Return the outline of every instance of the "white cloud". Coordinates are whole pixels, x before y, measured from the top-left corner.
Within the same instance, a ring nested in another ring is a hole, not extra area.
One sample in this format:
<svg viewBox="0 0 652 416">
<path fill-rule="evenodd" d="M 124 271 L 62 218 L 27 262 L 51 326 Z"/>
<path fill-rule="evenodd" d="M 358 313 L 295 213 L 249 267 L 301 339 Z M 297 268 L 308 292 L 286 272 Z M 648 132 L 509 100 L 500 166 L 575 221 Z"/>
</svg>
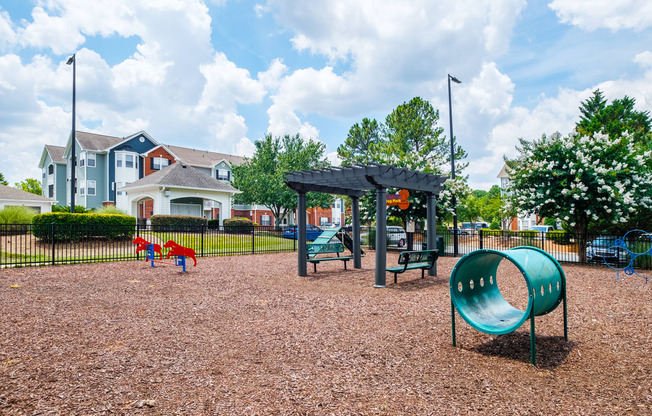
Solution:
<svg viewBox="0 0 652 416">
<path fill-rule="evenodd" d="M 256 149 L 255 145 L 252 141 L 247 138 L 241 138 L 236 144 L 234 148 L 234 154 L 246 157 L 252 157 L 255 153 Z"/>
<path fill-rule="evenodd" d="M 575 0 L 571 1 L 561 0 L 554 0 L 548 5 L 555 12 L 562 23 L 568 23 L 589 31 L 601 28 L 606 28 L 614 31 L 624 29 L 631 29 L 642 30 L 652 26 L 652 2 L 645 0 L 621 0 L 617 1 L 607 0 Z"/>
<path fill-rule="evenodd" d="M 294 128 L 302 124 L 299 115 L 316 114 L 327 117 L 350 118 L 355 115 L 366 116 L 372 112 L 388 112 L 398 104 L 415 96 L 429 96 L 442 95 L 446 88 L 432 79 L 445 79 L 447 68 L 465 68 L 457 75 L 470 77 L 481 63 L 507 51 L 511 32 L 518 16 L 525 4 L 524 0 L 435 2 L 424 0 L 409 3 L 390 0 L 333 0 L 309 3 L 296 0 L 269 0 L 267 5 L 279 22 L 294 32 L 293 45 L 300 52 L 327 56 L 331 63 L 322 68 L 299 68 L 285 77 L 273 97 L 274 102 L 268 113 L 270 117 L 270 130 Z"/>
<path fill-rule="evenodd" d="M 290 106 L 283 102 L 276 99 L 276 97 L 272 97 L 274 102 L 267 111 L 270 120 L 267 132 L 273 136 L 294 135 L 298 133 L 305 139 L 320 137 L 318 129 L 307 122 L 302 122 Z"/>
<path fill-rule="evenodd" d="M 7 12 L 0 9 L 0 51 L 7 49 L 15 44 L 16 40 L 16 35 L 12 27 L 13 26 L 9 15 Z"/>
</svg>

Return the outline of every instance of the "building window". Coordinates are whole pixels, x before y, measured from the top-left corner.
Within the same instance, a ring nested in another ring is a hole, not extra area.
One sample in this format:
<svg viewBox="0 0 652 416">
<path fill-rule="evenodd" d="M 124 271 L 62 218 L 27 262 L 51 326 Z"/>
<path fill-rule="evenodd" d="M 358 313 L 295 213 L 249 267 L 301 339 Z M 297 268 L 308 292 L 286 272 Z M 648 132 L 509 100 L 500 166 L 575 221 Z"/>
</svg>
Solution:
<svg viewBox="0 0 652 416">
<path fill-rule="evenodd" d="M 54 185 L 48 185 L 48 196 L 49 198 L 53 198 L 54 196 Z"/>
<path fill-rule="evenodd" d="M 126 154 L 125 157 L 125 167 L 128 168 L 133 168 L 134 166 L 134 156 L 129 154 Z"/>
<path fill-rule="evenodd" d="M 160 170 L 166 167 L 171 163 L 168 159 L 160 157 L 153 157 L 151 160 L 151 169 L 154 170 Z"/>
<path fill-rule="evenodd" d="M 51 163 L 48 167 L 48 174 L 50 175 L 54 174 L 54 165 L 52 164 Z"/>
<path fill-rule="evenodd" d="M 260 225 L 266 226 L 270 226 L 271 224 L 271 216 L 269 215 L 261 215 L 260 217 L 260 221 L 261 221 Z"/>
<path fill-rule="evenodd" d="M 123 154 L 116 154 L 116 167 L 121 168 L 123 164 Z"/>
<path fill-rule="evenodd" d="M 218 180 L 229 181 L 230 179 L 230 171 L 226 169 L 217 169 L 216 176 Z"/>
<path fill-rule="evenodd" d="M 89 180 L 86 182 L 87 194 L 88 195 L 92 196 L 96 195 L 96 181 L 94 180 Z"/>
<path fill-rule="evenodd" d="M 115 186 L 116 192 L 117 195 L 121 195 L 123 194 L 122 191 L 118 190 L 123 186 L 123 183 L 121 182 L 115 182 Z"/>
<path fill-rule="evenodd" d="M 86 155 L 85 152 L 81 152 L 78 159 L 79 161 L 79 165 L 80 167 L 84 167 L 85 165 L 85 159 Z"/>
<path fill-rule="evenodd" d="M 87 165 L 89 167 L 95 167 L 96 165 L 96 154 L 94 153 L 86 153 Z"/>
</svg>

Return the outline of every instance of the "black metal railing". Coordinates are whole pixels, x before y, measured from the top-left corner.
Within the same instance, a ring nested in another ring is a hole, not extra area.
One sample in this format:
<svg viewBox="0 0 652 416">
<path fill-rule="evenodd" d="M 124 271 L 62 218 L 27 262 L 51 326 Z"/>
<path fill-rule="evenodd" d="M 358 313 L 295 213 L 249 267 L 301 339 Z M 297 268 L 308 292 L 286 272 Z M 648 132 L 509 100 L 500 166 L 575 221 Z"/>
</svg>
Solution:
<svg viewBox="0 0 652 416">
<path fill-rule="evenodd" d="M 176 228 L 141 225 L 126 227 L 112 227 L 109 233 L 99 227 L 51 223 L 47 227 L 28 224 L 5 224 L 0 227 L 0 267 L 34 265 L 81 263 L 144 259 L 146 255 L 143 251 L 137 253 L 133 240 L 137 238 L 163 246 L 167 241 L 171 240 L 182 246 L 193 249 L 198 257 L 296 251 L 296 240 L 283 237 L 282 230 L 269 226 L 209 228 L 205 226 Z"/>
<path fill-rule="evenodd" d="M 131 242 L 137 238 L 163 246 L 167 241 L 171 240 L 182 246 L 193 249 L 198 257 L 252 254 L 297 251 L 296 232 L 284 235 L 282 229 L 268 226 L 226 227 L 210 228 L 206 226 L 177 228 L 169 227 L 155 227 L 143 224 L 121 228 L 115 227 L 108 229 L 97 226 L 62 224 L 53 223 L 48 225 L 16 224 L 0 224 L 0 267 L 97 262 L 144 259 L 146 255 L 143 251 L 137 252 L 137 245 Z M 464 255 L 478 249 L 506 250 L 518 246 L 533 246 L 548 252 L 559 261 L 567 263 L 605 264 L 605 259 L 614 267 L 626 267 L 631 257 L 628 251 L 614 246 L 616 240 L 623 236 L 593 235 L 584 237 L 571 234 L 554 234 L 492 230 L 458 231 L 459 256 Z M 407 233 L 401 228 L 387 227 L 387 250 L 426 249 L 426 232 Z M 439 230 L 437 236 L 437 247 L 441 256 L 453 256 L 453 235 L 451 230 Z M 650 252 L 651 243 L 649 235 L 626 243 L 628 247 L 634 253 Z M 362 227 L 360 238 L 364 249 L 375 248 L 375 227 Z M 635 258 L 634 268 L 652 270 L 652 254 Z"/>
</svg>

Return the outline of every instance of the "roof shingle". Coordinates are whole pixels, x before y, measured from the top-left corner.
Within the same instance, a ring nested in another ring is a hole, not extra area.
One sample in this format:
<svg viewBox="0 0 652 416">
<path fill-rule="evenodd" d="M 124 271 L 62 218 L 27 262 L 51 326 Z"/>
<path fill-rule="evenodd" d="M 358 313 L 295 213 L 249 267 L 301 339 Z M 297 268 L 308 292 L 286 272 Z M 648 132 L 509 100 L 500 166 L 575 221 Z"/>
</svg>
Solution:
<svg viewBox="0 0 652 416">
<path fill-rule="evenodd" d="M 0 200 L 32 201 L 45 202 L 55 202 L 54 200 L 38 195 L 18 189 L 14 188 L 4 185 L 0 184 Z"/>
<path fill-rule="evenodd" d="M 238 190 L 227 183 L 216 179 L 190 166 L 180 163 L 175 163 L 155 173 L 151 174 L 128 185 L 120 189 L 127 190 L 149 185 L 154 186 L 162 186 L 192 188 L 215 190 L 230 192 L 239 192 Z"/>
</svg>

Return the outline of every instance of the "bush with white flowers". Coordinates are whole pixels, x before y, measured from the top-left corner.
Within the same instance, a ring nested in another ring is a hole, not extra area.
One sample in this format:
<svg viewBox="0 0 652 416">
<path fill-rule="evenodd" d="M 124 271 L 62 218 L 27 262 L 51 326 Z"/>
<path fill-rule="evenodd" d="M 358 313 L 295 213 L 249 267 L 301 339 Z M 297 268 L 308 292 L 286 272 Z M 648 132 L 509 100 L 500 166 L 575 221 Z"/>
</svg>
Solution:
<svg viewBox="0 0 652 416">
<path fill-rule="evenodd" d="M 627 222 L 631 215 L 639 210 L 652 208 L 652 165 L 651 152 L 642 150 L 628 133 L 613 138 L 599 132 L 591 136 L 581 136 L 574 132 L 565 138 L 558 134 L 532 141 L 521 140 L 518 158 L 507 161 L 511 196 L 509 203 L 521 213 L 535 213 L 540 216 L 564 221 L 579 235 L 585 235 L 591 221 L 605 220 L 611 222 Z M 580 257 L 585 253 L 580 248 Z"/>
</svg>

